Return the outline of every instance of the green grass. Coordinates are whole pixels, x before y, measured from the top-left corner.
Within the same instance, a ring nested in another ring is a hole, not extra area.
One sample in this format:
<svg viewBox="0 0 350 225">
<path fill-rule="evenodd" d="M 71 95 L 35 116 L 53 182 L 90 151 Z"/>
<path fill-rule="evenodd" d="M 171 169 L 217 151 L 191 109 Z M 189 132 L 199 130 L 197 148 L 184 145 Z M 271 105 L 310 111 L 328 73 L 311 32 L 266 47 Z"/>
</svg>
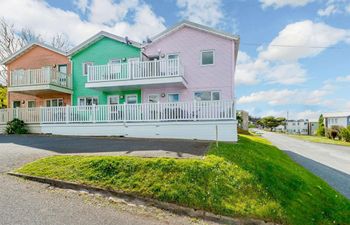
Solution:
<svg viewBox="0 0 350 225">
<path fill-rule="evenodd" d="M 335 140 L 324 137 L 319 136 L 315 136 L 299 135 L 287 135 L 298 139 L 299 139 L 312 142 L 328 144 L 340 145 L 345 146 L 349 146 L 350 148 L 350 142 L 347 142 L 339 140 Z"/>
<path fill-rule="evenodd" d="M 17 170 L 17 172 L 37 176 L 72 181 L 113 190 L 121 190 L 139 195 L 208 211 L 227 216 L 256 218 L 286 224 L 306 225 L 317 224 L 350 224 L 350 202 L 331 188 L 323 181 L 292 161 L 288 156 L 263 139 L 259 137 L 241 135 L 238 144 L 220 143 L 219 149 L 213 145 L 204 160 L 198 159 L 168 159 L 162 158 L 154 159 L 114 156 L 55 156 L 41 159 L 28 164 Z"/>
</svg>

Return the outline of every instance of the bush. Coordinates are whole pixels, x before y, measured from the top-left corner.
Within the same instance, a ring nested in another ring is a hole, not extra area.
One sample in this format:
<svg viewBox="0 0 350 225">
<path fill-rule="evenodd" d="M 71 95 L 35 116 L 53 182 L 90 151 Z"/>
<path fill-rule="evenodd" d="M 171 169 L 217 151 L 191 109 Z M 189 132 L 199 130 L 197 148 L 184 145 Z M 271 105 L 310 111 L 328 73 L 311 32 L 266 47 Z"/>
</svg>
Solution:
<svg viewBox="0 0 350 225">
<path fill-rule="evenodd" d="M 24 121 L 17 119 L 13 119 L 13 120 L 8 122 L 5 130 L 6 134 L 27 134 L 28 132 L 28 130 L 26 124 L 25 125 Z"/>
<path fill-rule="evenodd" d="M 331 139 L 336 139 L 336 138 L 340 139 L 340 132 L 342 128 L 341 126 L 337 126 L 335 125 L 330 128 L 326 130 L 326 137 L 327 137 Z"/>
<path fill-rule="evenodd" d="M 346 127 L 348 128 L 341 128 L 339 135 L 343 141 L 350 142 L 350 126 Z"/>
</svg>

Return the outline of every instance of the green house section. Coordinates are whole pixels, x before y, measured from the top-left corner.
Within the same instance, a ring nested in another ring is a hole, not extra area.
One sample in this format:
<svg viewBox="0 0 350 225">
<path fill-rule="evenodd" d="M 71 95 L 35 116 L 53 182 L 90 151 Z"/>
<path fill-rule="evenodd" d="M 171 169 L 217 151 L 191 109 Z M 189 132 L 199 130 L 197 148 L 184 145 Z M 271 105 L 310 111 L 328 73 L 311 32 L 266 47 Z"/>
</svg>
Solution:
<svg viewBox="0 0 350 225">
<path fill-rule="evenodd" d="M 108 64 L 111 59 L 122 59 L 124 63 L 130 58 L 140 58 L 140 49 L 134 46 L 125 44 L 124 43 L 107 37 L 103 37 L 103 38 L 84 49 L 83 49 L 71 56 L 73 72 L 73 98 L 72 105 L 78 105 L 78 97 L 98 97 L 98 104 L 102 105 L 107 104 L 108 96 L 119 95 L 119 103 L 121 104 L 125 102 L 125 96 L 131 94 L 136 94 L 138 97 L 138 102 L 141 103 L 141 89 L 134 90 L 112 91 L 104 91 L 98 90 L 91 88 L 85 88 L 85 84 L 87 81 L 87 76 L 83 76 L 83 62 L 93 62 L 94 65 L 103 65 Z"/>
</svg>

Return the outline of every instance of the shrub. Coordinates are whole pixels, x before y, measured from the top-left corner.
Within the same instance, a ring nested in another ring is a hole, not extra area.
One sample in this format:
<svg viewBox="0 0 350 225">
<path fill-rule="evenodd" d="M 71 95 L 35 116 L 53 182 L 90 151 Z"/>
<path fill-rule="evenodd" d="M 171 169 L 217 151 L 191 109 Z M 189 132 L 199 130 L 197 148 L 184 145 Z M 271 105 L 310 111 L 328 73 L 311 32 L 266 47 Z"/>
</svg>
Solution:
<svg viewBox="0 0 350 225">
<path fill-rule="evenodd" d="M 332 127 L 326 130 L 326 137 L 330 138 L 331 139 L 336 139 L 336 138 L 340 139 L 340 132 L 342 128 L 341 126 L 332 126 Z"/>
<path fill-rule="evenodd" d="M 6 134 L 27 134 L 28 132 L 28 130 L 26 124 L 25 125 L 24 121 L 17 119 L 13 119 L 13 120 L 8 122 L 5 130 Z"/>
<path fill-rule="evenodd" d="M 343 141 L 350 142 L 350 126 L 346 127 L 348 128 L 341 128 L 339 135 Z"/>
</svg>

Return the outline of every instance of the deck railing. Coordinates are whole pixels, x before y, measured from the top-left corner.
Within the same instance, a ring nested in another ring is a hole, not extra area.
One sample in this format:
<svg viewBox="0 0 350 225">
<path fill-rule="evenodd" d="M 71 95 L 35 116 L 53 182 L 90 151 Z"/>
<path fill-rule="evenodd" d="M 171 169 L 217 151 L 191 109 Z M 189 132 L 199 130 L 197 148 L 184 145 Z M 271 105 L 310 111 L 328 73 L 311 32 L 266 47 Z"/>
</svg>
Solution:
<svg viewBox="0 0 350 225">
<path fill-rule="evenodd" d="M 126 123 L 131 122 L 160 122 L 183 121 L 204 121 L 227 120 L 232 120 L 236 118 L 233 101 L 196 101 L 192 102 L 160 103 L 121 104 L 117 105 L 104 105 L 82 106 L 49 107 L 27 108 L 5 109 L 0 110 L 0 123 L 5 123 L 17 117 L 27 123 L 45 123 L 49 124 L 60 123 L 95 123 L 122 122 Z"/>
<path fill-rule="evenodd" d="M 51 84 L 70 89 L 72 88 L 72 84 L 71 77 L 68 75 L 51 68 L 42 68 L 40 69 L 15 70 L 11 71 L 10 78 L 10 87 L 15 87 L 33 85 L 42 85 Z"/>
<path fill-rule="evenodd" d="M 88 82 L 107 81 L 118 81 L 138 79 L 142 79 L 163 78 L 168 77 L 183 76 L 183 68 L 180 63 L 180 59 L 169 59 L 165 60 L 148 61 L 132 62 L 124 63 L 101 65 L 89 66 L 88 71 Z"/>
</svg>

